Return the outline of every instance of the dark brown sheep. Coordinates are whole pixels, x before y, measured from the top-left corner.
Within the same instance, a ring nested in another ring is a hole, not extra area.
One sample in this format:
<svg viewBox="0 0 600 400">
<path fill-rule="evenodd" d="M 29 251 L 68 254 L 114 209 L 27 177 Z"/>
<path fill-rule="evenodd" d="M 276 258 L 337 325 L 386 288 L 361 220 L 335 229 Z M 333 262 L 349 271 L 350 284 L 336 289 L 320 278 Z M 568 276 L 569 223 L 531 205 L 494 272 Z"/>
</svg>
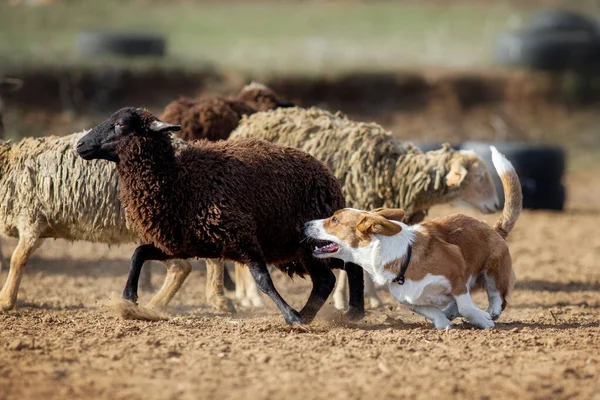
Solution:
<svg viewBox="0 0 600 400">
<path fill-rule="evenodd" d="M 232 131 L 237 127 L 238 123 L 243 116 L 280 107 L 288 107 L 293 105 L 281 99 L 269 88 L 261 84 L 253 82 L 242 89 L 239 94 L 233 97 L 208 97 L 196 99 L 184 98 L 171 102 L 165 109 L 160 119 L 168 123 L 181 125 L 181 130 L 177 135 L 185 140 L 206 139 L 213 141 L 227 139 Z"/>
<path fill-rule="evenodd" d="M 126 300 L 137 301 L 137 285 L 141 268 L 145 260 L 164 260 L 176 258 L 224 258 L 248 265 L 257 285 L 276 303 L 288 324 L 308 323 L 312 320 L 334 288 L 335 277 L 323 261 L 313 258 L 310 244 L 304 239 L 303 226 L 308 220 L 324 218 L 346 204 L 337 181 L 324 165 L 303 151 L 253 139 L 245 140 L 210 142 L 206 140 L 191 142 L 187 148 L 176 151 L 169 140 L 168 131 L 178 130 L 179 126 L 162 122 L 145 109 L 125 108 L 95 127 L 78 142 L 77 151 L 85 160 L 102 159 L 116 162 L 119 174 L 120 196 L 129 224 L 145 244 L 137 248 L 132 257 L 130 272 L 123 296 Z M 309 275 L 313 282 L 313 288 L 305 307 L 298 313 L 283 300 L 276 290 L 267 269 L 267 263 L 276 265 L 290 274 Z M 351 303 L 350 318 L 361 317 L 364 313 L 361 269 L 354 265 L 345 265 L 351 272 Z"/>
</svg>

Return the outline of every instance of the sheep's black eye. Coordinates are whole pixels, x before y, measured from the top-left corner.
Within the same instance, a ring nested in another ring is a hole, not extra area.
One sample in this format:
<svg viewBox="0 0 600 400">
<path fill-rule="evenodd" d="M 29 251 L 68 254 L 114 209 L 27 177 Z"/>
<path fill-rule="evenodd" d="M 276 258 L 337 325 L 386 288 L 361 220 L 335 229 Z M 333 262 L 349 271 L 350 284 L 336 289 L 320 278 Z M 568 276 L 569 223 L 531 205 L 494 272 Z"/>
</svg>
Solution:
<svg viewBox="0 0 600 400">
<path fill-rule="evenodd" d="M 114 124 L 114 132 L 118 135 L 122 135 L 123 133 L 123 127 L 122 123 L 118 122 Z"/>
<path fill-rule="evenodd" d="M 336 217 L 332 217 L 331 220 L 332 223 L 339 223 L 339 221 Z"/>
</svg>

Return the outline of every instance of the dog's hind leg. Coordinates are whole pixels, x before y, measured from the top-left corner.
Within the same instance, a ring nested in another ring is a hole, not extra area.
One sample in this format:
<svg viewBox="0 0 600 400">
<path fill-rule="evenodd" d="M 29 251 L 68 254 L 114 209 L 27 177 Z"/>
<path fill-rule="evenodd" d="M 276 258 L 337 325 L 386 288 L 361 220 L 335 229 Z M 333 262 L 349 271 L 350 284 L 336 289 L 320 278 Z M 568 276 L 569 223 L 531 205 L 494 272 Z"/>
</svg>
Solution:
<svg viewBox="0 0 600 400">
<path fill-rule="evenodd" d="M 442 310 L 446 317 L 451 321 L 461 316 L 458 310 L 458 307 L 456 302 L 453 298 L 452 301 Z"/>
<path fill-rule="evenodd" d="M 439 308 L 432 306 L 421 306 L 409 305 L 409 309 L 419 314 L 432 321 L 436 329 L 452 329 L 452 325 L 451 322 Z"/>
<path fill-rule="evenodd" d="M 507 300 L 511 292 L 514 285 L 515 277 L 510 256 L 507 252 L 498 257 L 491 257 L 486 264 L 486 271 L 484 284 L 488 297 L 488 312 L 491 316 L 493 320 L 497 320 L 506 306 Z"/>
<path fill-rule="evenodd" d="M 159 291 L 149 302 L 146 307 L 148 308 L 165 309 L 174 296 L 178 291 L 187 277 L 191 273 L 192 268 L 189 262 L 184 260 L 173 260 L 165 263 L 167 270 L 167 275 L 163 284 Z"/>
<path fill-rule="evenodd" d="M 489 313 L 478 308 L 473 301 L 468 291 L 458 295 L 453 294 L 453 296 L 456 301 L 459 313 L 473 325 L 480 328 L 485 329 L 494 328 L 494 323 L 490 314 Z"/>
<path fill-rule="evenodd" d="M 503 299 L 500 292 L 496 289 L 495 279 L 491 276 L 486 276 L 485 283 L 485 287 L 488 297 L 488 307 L 487 311 L 491 316 L 493 320 L 497 320 L 500 316 L 502 311 L 502 307 Z"/>
<path fill-rule="evenodd" d="M 28 259 L 35 250 L 44 242 L 40 240 L 37 233 L 23 231 L 19 231 L 19 241 L 12 255 L 10 262 L 10 268 L 8 276 L 4 285 L 0 293 L 0 311 L 5 311 L 13 309 L 16 303 L 18 291 L 20 284 Z"/>
</svg>

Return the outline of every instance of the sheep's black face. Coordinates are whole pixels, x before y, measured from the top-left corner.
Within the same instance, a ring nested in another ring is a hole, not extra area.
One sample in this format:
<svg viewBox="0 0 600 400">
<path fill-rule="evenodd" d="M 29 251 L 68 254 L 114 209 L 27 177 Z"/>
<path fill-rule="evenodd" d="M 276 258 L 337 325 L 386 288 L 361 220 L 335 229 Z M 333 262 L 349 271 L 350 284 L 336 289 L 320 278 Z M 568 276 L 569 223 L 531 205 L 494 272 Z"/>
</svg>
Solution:
<svg viewBox="0 0 600 400">
<path fill-rule="evenodd" d="M 101 159 L 115 162 L 119 161 L 117 149 L 118 144 L 127 137 L 135 134 L 141 136 L 180 130 L 180 126 L 166 123 L 159 120 L 147 110 L 130 107 L 119 110 L 109 118 L 93 128 L 77 142 L 77 152 L 84 160 Z"/>
</svg>

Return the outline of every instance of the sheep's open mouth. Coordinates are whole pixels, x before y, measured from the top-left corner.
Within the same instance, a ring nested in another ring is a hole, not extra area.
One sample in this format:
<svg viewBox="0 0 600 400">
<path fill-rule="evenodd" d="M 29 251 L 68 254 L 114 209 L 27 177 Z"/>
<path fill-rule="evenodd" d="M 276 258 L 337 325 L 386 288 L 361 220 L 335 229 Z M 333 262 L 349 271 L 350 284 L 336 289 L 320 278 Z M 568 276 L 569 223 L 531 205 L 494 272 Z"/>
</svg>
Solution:
<svg viewBox="0 0 600 400">
<path fill-rule="evenodd" d="M 339 246 L 335 243 L 331 242 L 326 242 L 326 244 L 322 246 L 315 246 L 313 253 L 316 256 L 321 256 L 329 254 L 335 253 L 339 250 Z"/>
</svg>

